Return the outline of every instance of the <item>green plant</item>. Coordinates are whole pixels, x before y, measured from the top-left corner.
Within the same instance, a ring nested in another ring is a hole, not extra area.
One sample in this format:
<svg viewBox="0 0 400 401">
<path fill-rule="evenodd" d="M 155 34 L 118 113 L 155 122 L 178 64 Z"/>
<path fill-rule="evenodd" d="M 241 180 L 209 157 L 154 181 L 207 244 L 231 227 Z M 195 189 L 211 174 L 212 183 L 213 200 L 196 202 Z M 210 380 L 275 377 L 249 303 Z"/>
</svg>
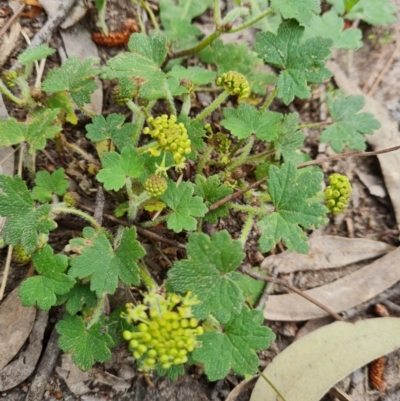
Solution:
<svg viewBox="0 0 400 401">
<path fill-rule="evenodd" d="M 55 52 L 44 44 L 19 55 L 17 69 L 4 72 L 0 92 L 28 112 L 25 123 L 12 119 L 0 122 L 0 146 L 27 144 L 32 156 L 53 141 L 61 152 L 64 147 L 80 154 L 88 162 L 87 171 L 119 200 L 114 214 L 125 219 L 125 225 L 107 229 L 79 206 L 79 197 L 69 193 L 65 170 L 61 168 L 51 173 L 39 170 L 32 186 L 20 177 L 0 176 L 0 215 L 8 217 L 2 241 L 16 248 L 23 261 L 31 255 L 37 275 L 22 282 L 20 294 L 24 306 L 36 305 L 45 310 L 65 303 L 66 314 L 56 327 L 60 335 L 59 345 L 81 369 L 88 369 L 95 363 L 107 360 L 115 342 L 124 338 L 142 370 L 156 370 L 173 378 L 183 373 L 183 363 L 202 363 L 209 380 L 224 378 L 231 368 L 241 375 L 256 373 L 259 362 L 256 351 L 267 349 L 275 335 L 263 323 L 262 311 L 253 309 L 249 300 L 259 283 L 237 270 L 245 258 L 244 248 L 253 225 L 257 225 L 261 233 L 259 244 L 262 252 L 270 252 L 280 240 L 290 250 L 306 253 L 308 249 L 306 231 L 326 223 L 329 209 L 335 214 L 347 205 L 349 192 L 337 194 L 335 188 L 325 191 L 327 206 L 323 205 L 322 172 L 316 165 L 300 169 L 301 163 L 311 159 L 301 151 L 305 136 L 296 113 L 280 113 L 269 109 L 276 98 L 288 105 L 296 99 L 310 98 L 313 84 L 321 83 L 332 75 L 325 65 L 333 47 L 357 48 L 360 35 L 358 30 L 343 32 L 343 19 L 330 14 L 319 17 L 319 3 L 313 0 L 271 1 L 271 9 L 261 0 L 241 26 L 232 25 L 250 13 L 249 7 L 239 5 L 222 18 L 218 1 L 182 1 L 161 0 L 159 17 L 164 31 L 144 1 L 138 1 L 150 15 L 155 30 L 131 35 L 127 52 L 121 52 L 102 66 L 93 57 L 83 61 L 73 57 L 49 72 L 34 96 L 28 82 L 34 62 Z M 371 115 L 359 112 L 363 105 L 363 98 L 335 93 L 328 98 L 328 106 L 333 122 L 324 129 L 320 138 L 338 152 L 344 149 L 365 150 L 364 134 L 370 134 L 380 125 Z M 148 272 L 144 259 L 145 252 L 137 236 L 137 226 L 142 238 L 157 224 L 165 224 L 186 245 L 187 255 L 174 262 L 164 283 L 158 285 Z M 123 114 L 92 115 L 85 107 L 97 86 L 94 79 L 99 77 L 104 80 L 119 80 L 115 92 L 116 102 L 132 111 L 134 122 L 126 122 Z M 58 217 L 65 214 L 76 215 L 88 222 L 80 238 L 71 239 L 69 254 L 55 253 L 49 243 Z M 106 152 L 97 160 L 76 144 L 69 143 L 60 133 L 66 123 L 77 124 L 77 109 L 93 118 L 86 128 L 86 137 L 95 145 L 106 144 Z M 218 36 L 239 31 L 272 16 L 283 18 L 275 32 L 259 32 L 252 52 L 242 45 L 223 45 Z M 103 305 L 119 285 L 147 288 L 142 294 L 143 300 L 110 317 L 103 315 Z M 210 236 L 202 232 L 204 222 L 215 224 L 235 210 L 245 214 L 246 218 L 240 238 L 235 241 L 225 229 Z M 215 31 L 204 39 L 191 21 L 213 5 Z M 211 90 L 218 93 L 213 102 L 201 111 L 192 106 L 192 99 L 197 92 Z M 242 172 L 243 165 L 256 165 L 256 178 L 266 183 L 266 187 L 248 186 L 252 176 Z M 316 18 L 326 19 L 334 28 L 321 37 Z M 185 68 L 185 60 L 197 54 L 204 65 Z M 220 106 L 223 119 L 216 124 L 208 118 Z M 276 75 L 258 71 L 264 62 L 274 68 Z M 120 331 L 115 337 L 110 329 L 112 319 L 117 320 Z M 245 102 L 247 98 L 261 100 L 257 107 Z M 267 95 L 267 84 L 273 87 L 263 101 L 256 95 Z M 98 1 L 98 7 L 104 12 L 105 2 Z M 233 108 L 224 103 L 230 97 Z M 157 212 L 154 220 L 148 212 Z"/>
</svg>

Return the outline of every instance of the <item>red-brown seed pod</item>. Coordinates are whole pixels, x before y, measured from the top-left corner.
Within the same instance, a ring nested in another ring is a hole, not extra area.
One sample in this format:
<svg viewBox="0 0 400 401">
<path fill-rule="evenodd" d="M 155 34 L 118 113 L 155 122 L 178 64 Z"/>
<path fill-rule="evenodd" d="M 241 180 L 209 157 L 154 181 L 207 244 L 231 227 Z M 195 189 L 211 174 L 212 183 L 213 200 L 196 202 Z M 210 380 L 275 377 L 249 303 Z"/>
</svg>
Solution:
<svg viewBox="0 0 400 401">
<path fill-rule="evenodd" d="M 384 378 L 384 375 L 386 358 L 384 356 L 372 361 L 369 365 L 369 380 L 372 387 L 377 390 L 383 393 L 386 389 L 386 382 Z"/>
<path fill-rule="evenodd" d="M 389 317 L 389 312 L 386 306 L 382 304 L 376 304 L 374 307 L 374 311 L 377 316 L 382 317 Z"/>
<path fill-rule="evenodd" d="M 138 32 L 138 27 L 136 21 L 133 19 L 127 19 L 123 25 L 123 30 L 119 32 L 111 32 L 108 36 L 101 32 L 96 32 L 92 34 L 92 40 L 97 44 L 108 47 L 114 47 L 125 46 L 129 41 L 130 35 L 134 32 Z"/>
</svg>

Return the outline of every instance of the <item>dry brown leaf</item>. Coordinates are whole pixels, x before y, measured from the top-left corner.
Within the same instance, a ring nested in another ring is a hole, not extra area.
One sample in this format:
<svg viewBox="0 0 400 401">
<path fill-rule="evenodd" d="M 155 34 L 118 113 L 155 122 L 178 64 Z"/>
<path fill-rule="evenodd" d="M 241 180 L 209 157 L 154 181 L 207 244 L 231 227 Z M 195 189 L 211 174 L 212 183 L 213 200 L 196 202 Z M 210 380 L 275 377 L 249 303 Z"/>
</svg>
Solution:
<svg viewBox="0 0 400 401">
<path fill-rule="evenodd" d="M 332 236 L 320 236 L 309 239 L 309 243 L 310 249 L 308 254 L 299 254 L 294 252 L 286 251 L 280 254 L 267 257 L 261 264 L 262 269 L 278 267 L 278 273 L 288 273 L 297 271 L 326 269 L 343 267 L 350 264 L 378 257 L 391 251 L 396 248 L 383 242 L 364 239 L 354 239 Z"/>
<path fill-rule="evenodd" d="M 381 123 L 381 128 L 374 131 L 374 135 L 365 135 L 367 141 L 375 151 L 400 145 L 400 135 L 397 122 L 391 117 L 387 109 L 378 101 L 372 97 L 364 94 L 355 82 L 348 78 L 339 65 L 333 62 L 328 62 L 327 67 L 333 72 L 335 81 L 339 88 L 345 91 L 346 94 L 363 95 L 365 99 L 365 106 L 362 111 L 372 113 L 377 120 Z M 396 217 L 397 223 L 400 227 L 400 150 L 376 156 L 379 160 L 386 187 L 392 202 Z"/>
<path fill-rule="evenodd" d="M 336 312 L 340 312 L 346 310 L 362 303 L 376 296 L 390 287 L 400 280 L 400 270 L 399 266 L 400 248 L 396 249 L 383 257 L 364 267 L 352 273 L 333 282 L 304 292 Z M 297 294 L 292 293 L 281 295 L 269 296 L 265 306 L 264 315 L 265 319 L 269 320 L 288 321 L 302 321 L 327 316 L 326 312 Z"/>
<path fill-rule="evenodd" d="M 0 306 L 0 369 L 3 369 L 8 363 L 18 352 L 28 337 L 32 329 L 35 320 L 36 312 L 36 307 L 26 307 L 22 306 L 20 299 L 18 295 L 19 287 L 16 287 L 7 297 Z"/>
<path fill-rule="evenodd" d="M 39 310 L 38 314 L 29 337 L 29 346 L 22 352 L 21 352 L 18 358 L 10 363 L 0 371 L 0 391 L 5 391 L 16 386 L 28 378 L 36 368 L 37 360 L 38 362 L 42 349 L 42 341 L 48 318 L 48 312 Z"/>
<path fill-rule="evenodd" d="M 73 363 L 71 358 L 71 354 L 63 354 L 61 358 L 62 358 L 62 367 L 56 367 L 57 374 L 65 380 L 65 382 L 72 393 L 78 396 L 88 393 L 90 390 L 83 381 L 88 381 L 91 377 L 91 372 L 83 372 Z"/>
<path fill-rule="evenodd" d="M 19 22 L 14 22 L 9 29 L 7 33 L 2 37 L 2 41 L 0 47 L 0 67 L 2 67 L 5 63 L 17 44 L 18 40 L 21 30 L 21 26 Z"/>
<path fill-rule="evenodd" d="M 41 353 L 42 347 L 42 341 L 48 318 L 48 313 L 44 311 L 39 311 L 29 338 L 29 346 L 20 354 L 18 358 L 6 366 L 5 368 L 0 371 L 0 391 L 4 391 L 16 386 L 29 377 L 34 370 Z"/>
</svg>

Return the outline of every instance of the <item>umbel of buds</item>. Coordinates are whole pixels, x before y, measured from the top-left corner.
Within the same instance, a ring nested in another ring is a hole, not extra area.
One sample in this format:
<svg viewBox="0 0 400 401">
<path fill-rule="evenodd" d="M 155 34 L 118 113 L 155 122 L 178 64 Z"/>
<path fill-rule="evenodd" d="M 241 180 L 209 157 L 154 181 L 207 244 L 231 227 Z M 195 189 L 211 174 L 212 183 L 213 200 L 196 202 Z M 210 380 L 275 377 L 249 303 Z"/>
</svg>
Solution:
<svg viewBox="0 0 400 401">
<path fill-rule="evenodd" d="M 150 196 L 154 197 L 158 197 L 165 193 L 167 189 L 168 184 L 165 178 L 158 175 L 152 175 L 145 181 L 144 186 L 145 189 Z"/>
<path fill-rule="evenodd" d="M 245 76 L 237 72 L 233 71 L 228 72 L 223 74 L 217 78 L 216 83 L 217 85 L 222 86 L 233 96 L 237 96 L 240 98 L 247 98 L 250 94 L 250 86 Z"/>
<path fill-rule="evenodd" d="M 175 115 L 168 116 L 164 114 L 156 118 L 151 117 L 147 119 L 148 124 L 154 128 L 145 127 L 142 132 L 149 135 L 157 141 L 158 145 L 156 148 L 152 148 L 151 152 L 154 156 L 158 156 L 163 151 L 171 152 L 173 156 L 174 162 L 178 165 L 184 163 L 186 157 L 191 151 L 191 143 L 186 129 L 183 123 L 176 123 L 177 119 Z"/>
<path fill-rule="evenodd" d="M 350 199 L 352 191 L 352 188 L 348 178 L 349 177 L 336 173 L 329 176 L 329 182 L 330 184 L 325 190 L 326 205 L 332 214 L 336 215 L 342 212 L 347 209 Z"/>
<path fill-rule="evenodd" d="M 17 244 L 13 249 L 13 257 L 14 261 L 18 263 L 21 267 L 22 266 L 30 262 L 32 258 L 32 254 L 28 253 L 25 249 L 21 244 Z"/>
<path fill-rule="evenodd" d="M 159 367 L 168 370 L 174 365 L 180 365 L 188 362 L 188 354 L 202 344 L 196 338 L 204 333 L 204 329 L 192 315 L 191 306 L 199 302 L 188 293 L 185 297 L 174 294 L 162 294 L 151 292 L 144 295 L 143 303 L 136 306 L 130 303 L 126 304 L 126 312 L 121 312 L 121 317 L 126 319 L 128 323 L 132 324 L 132 329 L 123 331 L 122 335 L 125 340 L 129 342 L 129 348 L 137 362 L 139 369 L 149 371 Z"/>
</svg>

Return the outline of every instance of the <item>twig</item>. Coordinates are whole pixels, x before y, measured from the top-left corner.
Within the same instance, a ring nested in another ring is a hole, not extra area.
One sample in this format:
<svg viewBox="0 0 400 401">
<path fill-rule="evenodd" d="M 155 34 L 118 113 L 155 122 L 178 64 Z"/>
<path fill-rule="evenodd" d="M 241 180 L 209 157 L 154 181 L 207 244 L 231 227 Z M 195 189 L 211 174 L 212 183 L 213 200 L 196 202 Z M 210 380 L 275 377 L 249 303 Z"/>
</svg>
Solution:
<svg viewBox="0 0 400 401">
<path fill-rule="evenodd" d="M 314 165 L 319 165 L 330 161 L 334 161 L 349 157 L 358 156 L 363 157 L 376 155 L 391 152 L 400 149 L 400 146 L 393 147 L 381 150 L 375 151 L 366 152 L 362 151 L 354 151 L 328 157 L 299 164 L 297 167 L 298 169 Z M 229 195 L 214 203 L 209 207 L 209 211 L 212 211 L 234 199 L 241 197 L 245 193 L 252 189 L 257 187 L 266 181 L 269 177 L 267 176 L 251 184 L 245 188 Z"/>
<path fill-rule="evenodd" d="M 13 23 L 15 20 L 22 12 L 26 5 L 25 3 L 20 6 L 20 7 L 10 18 L 0 31 L 0 38 L 5 34 L 8 29 Z"/>
<path fill-rule="evenodd" d="M 182 249 L 186 249 L 185 245 L 173 240 L 166 238 L 147 229 L 141 227 L 134 224 L 117 218 L 109 214 L 103 213 L 103 217 L 107 218 L 107 219 L 124 226 L 129 227 L 135 226 L 138 233 L 144 237 L 157 241 L 162 242 L 175 247 Z M 78 206 L 82 209 L 94 213 L 93 209 L 87 206 L 81 204 Z"/>
<path fill-rule="evenodd" d="M 98 186 L 96 196 L 95 207 L 94 214 L 94 218 L 100 226 L 101 224 L 102 226 L 103 214 L 105 200 L 103 188 L 100 186 Z"/>
<path fill-rule="evenodd" d="M 398 39 L 398 43 L 384 67 L 376 80 L 371 88 L 368 92 L 367 94 L 371 96 L 372 96 L 375 91 L 383 78 L 387 71 L 391 65 L 397 54 L 400 49 L 400 39 Z"/>
<path fill-rule="evenodd" d="M 398 305 L 395 303 L 389 300 L 387 300 L 383 302 L 384 305 L 393 312 L 398 313 L 400 313 L 400 305 Z"/>
<path fill-rule="evenodd" d="M 58 9 L 47 21 L 40 30 L 33 38 L 30 45 L 28 47 L 29 50 L 35 48 L 47 40 L 47 39 L 65 18 L 68 13 L 77 0 L 65 0 L 62 2 L 60 2 Z M 20 65 L 18 62 L 13 65 L 12 70 L 16 70 Z"/>
<path fill-rule="evenodd" d="M 13 248 L 11 245 L 9 245 L 6 259 L 5 264 L 4 272 L 0 289 L 0 300 L 2 300 L 4 295 L 6 284 L 9 272 L 11 261 L 12 254 Z"/>
<path fill-rule="evenodd" d="M 37 369 L 35 377 L 32 383 L 26 396 L 25 401 L 42 401 L 44 398 L 44 393 L 46 389 L 48 381 L 56 363 L 60 350 L 58 346 L 58 336 L 55 326 L 52 331 L 44 353 Z M 62 310 L 59 310 L 57 321 L 61 318 Z"/>
<path fill-rule="evenodd" d="M 258 273 L 252 271 L 246 267 L 242 267 L 241 270 L 248 275 L 254 279 L 261 280 L 266 282 L 270 282 L 284 286 L 290 290 L 296 293 L 322 309 L 336 319 L 336 320 L 341 321 L 344 319 L 335 312 L 317 300 L 310 296 L 306 293 L 291 285 L 286 282 L 286 281 L 267 276 L 262 275 Z"/>
</svg>

